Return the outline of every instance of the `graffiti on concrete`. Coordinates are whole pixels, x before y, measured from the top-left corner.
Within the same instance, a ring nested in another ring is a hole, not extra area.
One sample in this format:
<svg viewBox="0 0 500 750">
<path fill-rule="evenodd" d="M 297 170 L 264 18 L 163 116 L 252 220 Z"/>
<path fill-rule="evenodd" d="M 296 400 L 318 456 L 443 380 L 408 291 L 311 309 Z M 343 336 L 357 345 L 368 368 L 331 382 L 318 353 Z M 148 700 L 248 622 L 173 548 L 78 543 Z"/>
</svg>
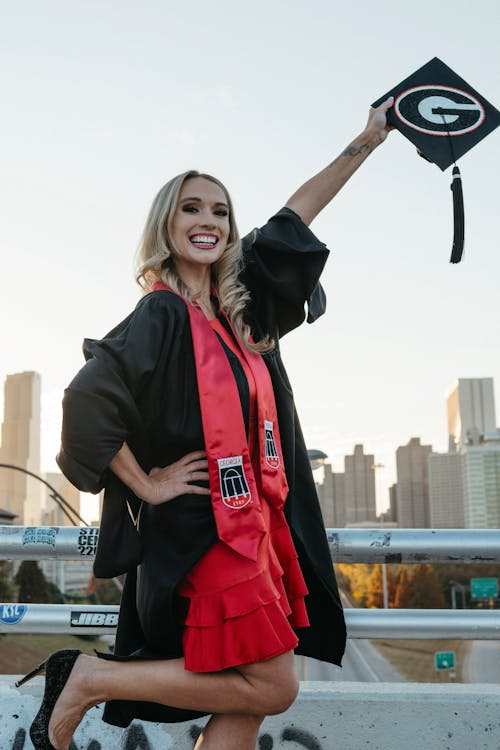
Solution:
<svg viewBox="0 0 500 750">
<path fill-rule="evenodd" d="M 19 728 L 16 732 L 11 750 L 24 750 L 31 746 L 30 743 L 26 746 L 26 732 L 24 728 Z M 126 744 L 127 750 L 137 750 L 151 750 L 146 738 L 146 745 L 135 744 L 133 745 Z M 102 750 L 101 744 L 95 740 L 91 740 L 87 746 L 86 750 Z M 73 740 L 69 745 L 69 750 L 79 750 Z"/>
<path fill-rule="evenodd" d="M 306 750 L 322 750 L 322 746 L 316 737 L 309 732 L 295 727 L 285 727 L 282 731 L 280 737 L 281 742 L 289 741 Z M 273 738 L 270 734 L 266 733 L 259 736 L 258 743 L 258 750 L 273 750 L 274 746 L 274 742 Z M 202 727 L 193 724 L 189 731 L 189 735 L 194 742 L 198 739 L 202 731 Z"/>
<path fill-rule="evenodd" d="M 293 727 L 288 727 L 283 730 L 281 737 L 282 741 L 291 741 L 308 750 L 322 750 L 321 744 L 319 742 L 312 734 L 305 730 L 303 730 Z"/>
<path fill-rule="evenodd" d="M 279 741 L 295 743 L 295 746 L 307 750 L 323 750 L 322 746 L 316 737 L 308 731 L 295 727 L 285 727 L 280 734 Z M 121 746 L 123 750 L 153 750 L 142 725 L 134 722 L 127 729 Z M 28 750 L 29 745 L 26 741 L 26 732 L 25 728 L 18 728 L 16 732 L 11 750 Z M 273 737 L 268 733 L 263 733 L 258 740 L 258 750 L 277 750 Z M 87 746 L 81 745 L 77 746 L 73 740 L 70 744 L 69 750 L 105 750 L 97 739 L 86 740 Z M 194 745 L 202 731 L 202 727 L 193 724 L 187 732 Z"/>
</svg>

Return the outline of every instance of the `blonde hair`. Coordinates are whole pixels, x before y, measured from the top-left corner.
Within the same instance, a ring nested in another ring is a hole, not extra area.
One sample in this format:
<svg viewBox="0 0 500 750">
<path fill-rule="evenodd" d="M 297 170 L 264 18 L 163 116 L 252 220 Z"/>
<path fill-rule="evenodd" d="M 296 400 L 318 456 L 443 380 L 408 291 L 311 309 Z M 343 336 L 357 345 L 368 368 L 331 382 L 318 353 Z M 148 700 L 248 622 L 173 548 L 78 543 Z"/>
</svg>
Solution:
<svg viewBox="0 0 500 750">
<path fill-rule="evenodd" d="M 159 280 L 191 303 L 196 304 L 196 299 L 177 273 L 175 262 L 177 251 L 171 238 L 171 226 L 177 206 L 180 191 L 186 181 L 196 177 L 201 177 L 218 185 L 224 193 L 227 201 L 229 213 L 229 231 L 226 249 L 220 258 L 211 267 L 212 280 L 218 295 L 221 306 L 227 315 L 236 334 L 241 343 L 248 351 L 260 353 L 270 351 L 275 345 L 269 336 L 256 343 L 250 341 L 251 329 L 244 321 L 243 317 L 245 309 L 250 300 L 250 294 L 239 278 L 242 262 L 241 242 L 235 221 L 232 202 L 226 187 L 213 176 L 192 169 L 173 178 L 162 187 L 156 196 L 150 209 L 138 248 L 136 262 L 136 280 L 146 293 L 150 292 L 154 281 Z"/>
</svg>

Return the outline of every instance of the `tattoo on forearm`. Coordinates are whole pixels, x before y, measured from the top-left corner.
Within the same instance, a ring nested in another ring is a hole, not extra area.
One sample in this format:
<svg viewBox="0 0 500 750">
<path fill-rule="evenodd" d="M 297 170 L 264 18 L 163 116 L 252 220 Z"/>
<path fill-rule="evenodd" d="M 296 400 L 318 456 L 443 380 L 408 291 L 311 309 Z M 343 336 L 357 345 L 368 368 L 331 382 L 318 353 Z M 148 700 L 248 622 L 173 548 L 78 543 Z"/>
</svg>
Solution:
<svg viewBox="0 0 500 750">
<path fill-rule="evenodd" d="M 329 165 L 330 167 L 334 164 L 339 161 L 341 157 L 363 155 L 370 150 L 369 144 L 365 143 L 358 147 L 351 144 Z"/>
</svg>

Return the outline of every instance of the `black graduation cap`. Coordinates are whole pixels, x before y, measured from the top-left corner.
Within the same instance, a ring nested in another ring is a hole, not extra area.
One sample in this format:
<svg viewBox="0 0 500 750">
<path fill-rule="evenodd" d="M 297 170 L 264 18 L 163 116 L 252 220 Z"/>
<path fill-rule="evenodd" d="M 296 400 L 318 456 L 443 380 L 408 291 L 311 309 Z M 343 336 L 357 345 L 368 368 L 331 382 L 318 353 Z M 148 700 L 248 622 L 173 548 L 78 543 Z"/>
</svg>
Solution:
<svg viewBox="0 0 500 750">
<path fill-rule="evenodd" d="M 458 263 L 462 256 L 464 237 L 463 198 L 460 171 L 455 161 L 472 148 L 500 124 L 500 112 L 442 61 L 435 57 L 371 105 L 377 107 L 390 96 L 394 96 L 394 105 L 387 113 L 387 122 L 396 128 L 416 146 L 419 154 L 429 161 L 434 162 L 442 171 L 454 163 L 452 184 L 454 215 L 454 240 L 450 262 Z"/>
</svg>

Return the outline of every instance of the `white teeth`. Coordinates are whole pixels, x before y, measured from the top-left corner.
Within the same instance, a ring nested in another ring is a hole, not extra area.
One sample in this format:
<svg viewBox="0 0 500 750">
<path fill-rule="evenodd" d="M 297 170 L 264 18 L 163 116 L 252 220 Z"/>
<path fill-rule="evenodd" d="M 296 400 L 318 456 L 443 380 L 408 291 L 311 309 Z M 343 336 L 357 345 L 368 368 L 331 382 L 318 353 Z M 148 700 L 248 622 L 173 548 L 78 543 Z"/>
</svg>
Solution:
<svg viewBox="0 0 500 750">
<path fill-rule="evenodd" d="M 218 239 L 212 236 L 200 235 L 196 235 L 191 237 L 190 238 L 191 242 L 199 244 L 208 244 L 212 245 L 216 244 L 217 240 Z"/>
</svg>

